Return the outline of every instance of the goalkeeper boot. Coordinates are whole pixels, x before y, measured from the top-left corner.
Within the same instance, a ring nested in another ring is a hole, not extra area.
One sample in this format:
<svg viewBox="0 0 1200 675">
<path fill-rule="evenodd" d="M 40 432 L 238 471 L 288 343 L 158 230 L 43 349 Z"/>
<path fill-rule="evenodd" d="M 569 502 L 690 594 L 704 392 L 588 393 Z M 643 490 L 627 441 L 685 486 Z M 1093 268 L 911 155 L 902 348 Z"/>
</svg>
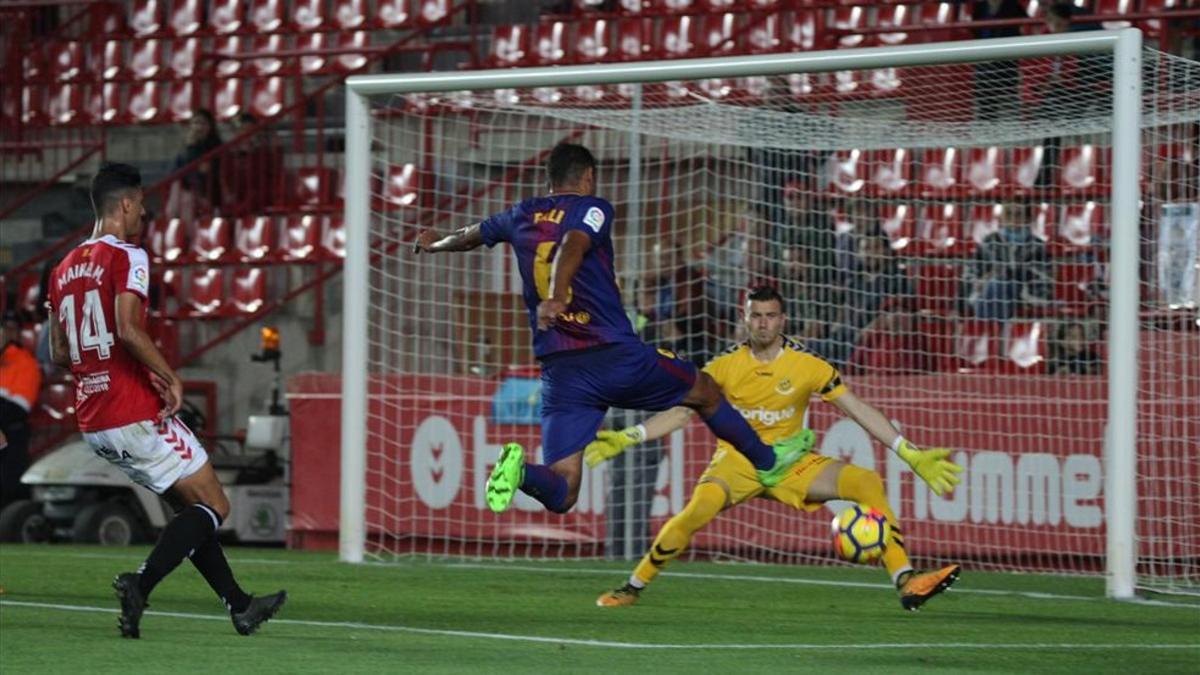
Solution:
<svg viewBox="0 0 1200 675">
<path fill-rule="evenodd" d="M 231 618 L 236 631 L 242 635 L 251 635 L 262 625 L 275 615 L 287 600 L 287 592 L 282 590 L 276 593 L 265 596 L 253 596 L 245 610 L 241 612 L 231 612 Z"/>
<path fill-rule="evenodd" d="M 507 510 L 523 480 L 524 474 L 524 454 L 522 446 L 516 443 L 509 443 L 504 445 L 486 485 L 486 500 L 489 507 L 493 512 L 500 513 Z"/>
<path fill-rule="evenodd" d="M 804 429 L 800 432 L 772 445 L 776 456 L 776 462 L 770 470 L 759 470 L 757 473 L 760 483 L 766 487 L 773 487 L 783 480 L 793 466 L 811 451 L 815 441 L 815 433 L 809 429 Z"/>
<path fill-rule="evenodd" d="M 920 573 L 912 573 L 899 585 L 900 601 L 903 608 L 910 611 L 916 611 L 928 600 L 934 596 L 948 589 L 958 579 L 961 567 L 956 564 L 952 564 L 935 571 Z"/>
<path fill-rule="evenodd" d="M 616 607 L 629 606 L 634 604 L 638 601 L 641 589 L 635 587 L 628 583 L 621 587 L 605 593 L 600 596 L 596 601 L 597 606 L 604 607 Z"/>
<path fill-rule="evenodd" d="M 132 572 L 118 574 L 112 585 L 121 604 L 121 614 L 117 621 L 122 636 L 127 638 L 136 639 L 140 638 L 140 620 L 148 604 L 140 588 L 140 575 Z"/>
</svg>

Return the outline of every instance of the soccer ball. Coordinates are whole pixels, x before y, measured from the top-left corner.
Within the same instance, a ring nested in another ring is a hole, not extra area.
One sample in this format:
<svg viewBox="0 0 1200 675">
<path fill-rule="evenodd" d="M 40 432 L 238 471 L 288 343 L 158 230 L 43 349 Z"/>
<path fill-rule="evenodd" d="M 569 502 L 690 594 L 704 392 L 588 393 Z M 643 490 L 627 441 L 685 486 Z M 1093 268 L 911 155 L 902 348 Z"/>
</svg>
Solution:
<svg viewBox="0 0 1200 675">
<path fill-rule="evenodd" d="M 832 521 L 833 543 L 834 549 L 839 556 L 853 563 L 868 563 L 880 558 L 891 539 L 891 527 L 885 515 L 880 511 L 861 504 L 857 504 L 845 510 Z"/>
</svg>

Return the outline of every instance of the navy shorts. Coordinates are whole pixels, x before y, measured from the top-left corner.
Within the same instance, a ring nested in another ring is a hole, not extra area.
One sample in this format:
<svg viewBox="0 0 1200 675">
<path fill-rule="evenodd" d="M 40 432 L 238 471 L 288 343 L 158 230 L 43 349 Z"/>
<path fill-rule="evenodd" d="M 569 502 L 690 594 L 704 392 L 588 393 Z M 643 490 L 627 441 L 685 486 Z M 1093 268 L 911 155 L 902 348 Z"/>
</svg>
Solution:
<svg viewBox="0 0 1200 675">
<path fill-rule="evenodd" d="M 639 342 L 614 344 L 598 348 L 552 355 L 542 361 L 542 408 L 541 419 L 544 463 L 549 465 L 581 451 L 595 436 L 609 407 L 653 411 L 666 410 L 679 404 L 694 385 L 698 372 L 695 365 L 663 350 Z"/>
</svg>

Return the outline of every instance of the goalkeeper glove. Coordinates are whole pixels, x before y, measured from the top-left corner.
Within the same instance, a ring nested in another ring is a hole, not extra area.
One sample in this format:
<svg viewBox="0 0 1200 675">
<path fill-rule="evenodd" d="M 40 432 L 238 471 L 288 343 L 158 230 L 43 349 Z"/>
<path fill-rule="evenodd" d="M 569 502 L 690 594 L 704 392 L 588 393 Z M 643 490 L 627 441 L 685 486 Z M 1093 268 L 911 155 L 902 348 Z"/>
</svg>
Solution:
<svg viewBox="0 0 1200 675">
<path fill-rule="evenodd" d="M 897 455 L 908 464 L 919 477 L 926 482 L 934 493 L 939 496 L 952 491 L 961 480 L 957 474 L 962 472 L 962 467 L 948 460 L 951 450 L 946 448 L 933 448 L 926 450 L 921 450 L 902 437 L 895 449 Z"/>
<path fill-rule="evenodd" d="M 641 442 L 645 439 L 645 429 L 639 425 L 625 428 L 619 431 L 601 430 L 597 433 L 597 438 L 586 446 L 584 452 L 584 458 L 589 467 L 594 467 L 624 452 L 628 447 Z"/>
</svg>

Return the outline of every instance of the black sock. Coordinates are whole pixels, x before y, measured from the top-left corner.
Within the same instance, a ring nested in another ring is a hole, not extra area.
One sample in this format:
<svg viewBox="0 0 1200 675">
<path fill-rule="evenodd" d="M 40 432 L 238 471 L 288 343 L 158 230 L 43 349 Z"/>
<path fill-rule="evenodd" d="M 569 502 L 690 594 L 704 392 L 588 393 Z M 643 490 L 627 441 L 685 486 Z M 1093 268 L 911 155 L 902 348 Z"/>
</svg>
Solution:
<svg viewBox="0 0 1200 675">
<path fill-rule="evenodd" d="M 190 558 L 193 564 L 206 580 L 214 592 L 221 598 L 227 609 L 234 613 L 244 611 L 250 602 L 250 596 L 237 584 L 219 541 L 215 534 L 194 550 Z"/>
<path fill-rule="evenodd" d="M 148 597 L 156 585 L 172 571 L 195 549 L 213 536 L 219 526 L 219 519 L 215 511 L 202 504 L 194 504 L 179 511 L 163 531 L 158 541 L 139 571 L 140 575 L 140 587 L 144 597 Z"/>
</svg>

